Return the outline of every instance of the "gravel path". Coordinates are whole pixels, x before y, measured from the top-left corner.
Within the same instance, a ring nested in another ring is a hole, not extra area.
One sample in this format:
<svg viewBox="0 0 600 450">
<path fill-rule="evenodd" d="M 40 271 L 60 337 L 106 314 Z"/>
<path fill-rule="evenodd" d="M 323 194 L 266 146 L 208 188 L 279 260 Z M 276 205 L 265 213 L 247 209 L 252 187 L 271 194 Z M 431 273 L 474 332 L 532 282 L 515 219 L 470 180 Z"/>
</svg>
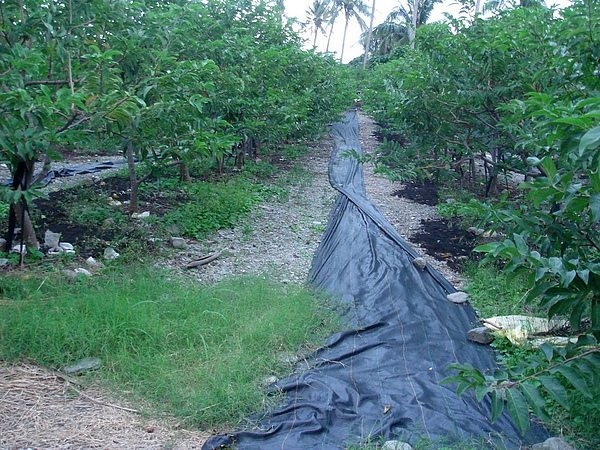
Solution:
<svg viewBox="0 0 600 450">
<path fill-rule="evenodd" d="M 252 274 L 269 276 L 284 283 L 301 283 L 305 281 L 337 193 L 329 184 L 328 175 L 329 156 L 333 148 L 333 141 L 327 136 L 314 145 L 314 153 L 301 161 L 309 176 L 309 180 L 300 184 L 289 184 L 289 201 L 263 203 L 245 223 L 231 230 L 221 230 L 211 236 L 207 242 L 193 244 L 185 251 L 180 252 L 177 260 L 166 264 L 181 267 L 204 254 L 220 250 L 221 256 L 214 262 L 193 270 L 193 274 L 202 282 L 213 283 L 231 275 Z M 363 168 L 367 195 L 402 236 L 410 241 L 411 236 L 420 228 L 421 220 L 437 217 L 435 208 L 390 195 L 401 188 L 401 183 L 392 183 L 387 178 L 373 173 L 373 167 L 368 165 Z M 364 154 L 374 154 L 379 143 L 373 135 L 377 125 L 368 117 L 359 113 L 359 130 L 362 149 Z M 411 243 L 416 250 L 423 254 L 428 263 L 437 269 L 458 289 L 463 283 L 462 278 L 445 264 L 426 255 L 415 244 Z"/>
</svg>

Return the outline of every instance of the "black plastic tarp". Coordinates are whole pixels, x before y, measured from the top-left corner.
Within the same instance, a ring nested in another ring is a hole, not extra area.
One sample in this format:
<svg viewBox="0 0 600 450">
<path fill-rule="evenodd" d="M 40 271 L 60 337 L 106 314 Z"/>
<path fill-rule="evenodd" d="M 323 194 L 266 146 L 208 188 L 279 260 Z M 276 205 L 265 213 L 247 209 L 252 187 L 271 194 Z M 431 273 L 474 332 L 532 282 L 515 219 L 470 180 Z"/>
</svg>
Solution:
<svg viewBox="0 0 600 450">
<path fill-rule="evenodd" d="M 467 363 L 484 370 L 495 368 L 494 355 L 490 348 L 469 342 L 465 334 L 476 322 L 475 312 L 468 304 L 454 304 L 445 297 L 456 290 L 439 273 L 429 267 L 422 271 L 414 267 L 412 261 L 417 255 L 365 196 L 362 168 L 357 159 L 343 156 L 351 149 L 360 153 L 357 114 L 351 112 L 344 123 L 333 124 L 332 134 L 337 146 L 330 163 L 330 182 L 339 193 L 322 240 L 314 258 L 308 281 L 342 303 L 349 329 L 330 338 L 325 347 L 309 357 L 307 366 L 275 384 L 274 388 L 287 394 L 279 408 L 250 418 L 254 425 L 228 436 L 214 436 L 204 445 L 203 450 L 218 448 L 222 445 L 243 449 L 344 449 L 350 443 L 395 439 L 410 443 L 429 441 L 434 447 L 444 444 L 477 440 L 482 449 L 489 442 L 501 443 L 508 448 L 520 448 L 521 439 L 511 419 L 504 415 L 491 425 L 489 403 L 478 403 L 471 392 L 457 398 L 454 385 L 438 385 L 439 381 L 452 374 L 444 368 L 455 362 Z M 536 436 L 530 435 L 527 440 L 543 440 L 543 431 L 534 428 Z"/>
<path fill-rule="evenodd" d="M 61 177 L 68 177 L 77 175 L 97 173 L 109 169 L 121 168 L 125 166 L 127 161 L 122 160 L 120 161 L 111 161 L 92 163 L 83 164 L 75 166 L 56 169 L 51 169 L 39 183 L 42 186 L 47 186 L 53 179 Z M 12 184 L 12 180 L 0 181 L 0 185 L 10 186 Z"/>
</svg>

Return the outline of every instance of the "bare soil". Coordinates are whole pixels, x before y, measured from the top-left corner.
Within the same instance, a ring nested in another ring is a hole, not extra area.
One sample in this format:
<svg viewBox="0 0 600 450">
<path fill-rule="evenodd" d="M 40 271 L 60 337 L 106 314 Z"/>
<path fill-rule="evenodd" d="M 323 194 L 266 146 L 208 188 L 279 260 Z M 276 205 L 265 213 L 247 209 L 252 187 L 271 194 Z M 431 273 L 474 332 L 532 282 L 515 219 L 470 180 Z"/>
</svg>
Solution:
<svg viewBox="0 0 600 450">
<path fill-rule="evenodd" d="M 126 405 L 123 399 L 97 385 L 85 389 L 62 375 L 28 364 L 8 365 L 0 363 L 0 450 L 33 448 L 40 449 L 200 449 L 207 436 L 206 432 L 181 429 L 175 418 L 149 417 L 122 408 L 139 409 L 139 405 Z M 155 264 L 183 273 L 203 283 L 211 283 L 233 275 L 252 273 L 268 275 L 284 283 L 301 283 L 305 280 L 336 194 L 329 185 L 327 176 L 328 158 L 334 144 L 326 136 L 322 141 L 313 144 L 313 152 L 301 160 L 311 181 L 289 185 L 289 201 L 261 204 L 242 225 L 231 230 L 220 230 L 202 242 L 188 240 L 189 248 L 182 250 L 170 249 L 164 257 L 157 257 Z M 456 270 L 458 261 L 470 252 L 473 242 L 438 217 L 433 206 L 436 202 L 435 186 L 404 185 L 392 182 L 365 167 L 365 182 L 367 195 L 396 229 L 437 269 L 459 289 L 464 281 Z M 67 182 L 63 181 L 49 186 L 49 199 L 36 202 L 42 225 L 62 234 L 62 240 L 73 243 L 82 257 L 92 256 L 98 258 L 106 245 L 111 245 L 112 230 L 104 224 L 81 226 L 69 219 L 62 208 L 69 191 Z M 93 182 L 88 184 L 92 194 L 121 201 L 129 199 L 125 180 L 93 176 Z M 378 143 L 376 125 L 367 116 L 359 115 L 360 138 L 364 153 L 374 154 Z M 159 216 L 171 207 L 169 202 L 156 195 L 141 198 L 145 209 Z M 186 264 L 202 255 L 218 251 L 222 255 L 214 262 L 190 271 L 185 269 Z M 167 239 L 157 245 L 169 246 Z"/>
</svg>

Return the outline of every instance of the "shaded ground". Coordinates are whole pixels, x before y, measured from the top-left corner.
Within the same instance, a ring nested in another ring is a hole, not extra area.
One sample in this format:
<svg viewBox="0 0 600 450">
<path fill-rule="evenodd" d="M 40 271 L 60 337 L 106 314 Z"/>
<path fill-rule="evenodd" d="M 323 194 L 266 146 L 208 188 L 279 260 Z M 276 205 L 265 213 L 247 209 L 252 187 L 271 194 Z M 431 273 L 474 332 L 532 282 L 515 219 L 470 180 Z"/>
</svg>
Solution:
<svg viewBox="0 0 600 450">
<path fill-rule="evenodd" d="M 419 245 L 431 256 L 437 259 L 446 261 L 449 267 L 459 272 L 463 263 L 471 253 L 472 249 L 479 243 L 475 234 L 464 229 L 457 223 L 445 218 L 421 219 L 421 228 L 411 236 L 411 241 Z M 433 206 L 439 202 L 436 185 L 430 181 L 423 183 L 408 183 L 401 189 L 396 191 L 391 195 L 405 198 L 418 203 Z"/>
<path fill-rule="evenodd" d="M 412 236 L 411 240 L 415 241 L 423 247 L 429 255 L 441 260 L 446 260 L 449 266 L 453 269 L 460 272 L 462 263 L 466 260 L 471 253 L 472 249 L 479 244 L 478 240 L 475 234 L 462 228 L 457 224 L 445 218 L 430 220 L 421 220 L 422 229 Z"/>
<path fill-rule="evenodd" d="M 433 206 L 437 205 L 439 200 L 436 185 L 430 181 L 426 181 L 423 183 L 418 182 L 408 183 L 398 190 L 391 194 L 394 196 L 402 197 L 413 201 L 422 204 Z"/>
<path fill-rule="evenodd" d="M 76 246 L 80 255 L 85 258 L 89 256 L 97 257 L 114 239 L 127 237 L 141 238 L 139 227 L 135 226 L 135 221 L 128 217 L 127 203 L 130 199 L 128 191 L 130 182 L 122 177 L 113 176 L 97 180 L 91 184 L 48 193 L 48 199 L 38 199 L 34 201 L 35 207 L 32 212 L 39 233 L 43 233 L 47 230 L 61 234 L 61 241 L 70 243 Z M 170 209 L 174 202 L 173 198 L 166 198 L 155 192 L 150 195 L 140 195 L 140 211 L 150 211 L 152 216 L 161 216 Z M 44 243 L 43 236 L 40 236 L 40 243 Z"/>
</svg>

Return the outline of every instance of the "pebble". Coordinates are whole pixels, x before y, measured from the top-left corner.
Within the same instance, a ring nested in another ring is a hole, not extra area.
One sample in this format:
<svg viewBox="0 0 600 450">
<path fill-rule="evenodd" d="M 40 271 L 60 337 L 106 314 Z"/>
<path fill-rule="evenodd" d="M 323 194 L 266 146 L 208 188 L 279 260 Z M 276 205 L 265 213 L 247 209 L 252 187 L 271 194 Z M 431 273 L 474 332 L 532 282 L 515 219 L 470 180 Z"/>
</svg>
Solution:
<svg viewBox="0 0 600 450">
<path fill-rule="evenodd" d="M 400 441 L 394 440 L 389 440 L 391 441 L 386 441 L 381 448 L 381 450 L 412 450 L 412 446 L 406 443 Z"/>
<path fill-rule="evenodd" d="M 77 274 L 82 274 L 91 277 L 92 275 L 92 273 L 86 269 L 84 268 L 77 268 L 73 271 Z"/>
<path fill-rule="evenodd" d="M 461 304 L 466 302 L 469 298 L 468 294 L 464 292 L 454 292 L 456 293 L 449 294 L 447 295 L 447 299 L 452 302 L 457 304 Z"/>
<path fill-rule="evenodd" d="M 105 260 L 114 260 L 120 257 L 120 254 L 113 249 L 109 247 L 104 250 L 104 254 L 103 255 Z"/>
<path fill-rule="evenodd" d="M 569 444 L 559 437 L 553 437 L 548 439 L 542 443 L 535 444 L 530 448 L 533 450 L 575 450 L 574 447 Z"/>
<path fill-rule="evenodd" d="M 492 332 L 486 327 L 480 327 L 469 330 L 467 334 L 467 338 L 471 341 L 477 343 L 486 345 L 491 343 L 494 339 Z"/>
<path fill-rule="evenodd" d="M 412 262 L 414 266 L 418 269 L 422 271 L 426 268 L 427 264 L 425 259 L 421 257 L 416 257 Z"/>
</svg>

